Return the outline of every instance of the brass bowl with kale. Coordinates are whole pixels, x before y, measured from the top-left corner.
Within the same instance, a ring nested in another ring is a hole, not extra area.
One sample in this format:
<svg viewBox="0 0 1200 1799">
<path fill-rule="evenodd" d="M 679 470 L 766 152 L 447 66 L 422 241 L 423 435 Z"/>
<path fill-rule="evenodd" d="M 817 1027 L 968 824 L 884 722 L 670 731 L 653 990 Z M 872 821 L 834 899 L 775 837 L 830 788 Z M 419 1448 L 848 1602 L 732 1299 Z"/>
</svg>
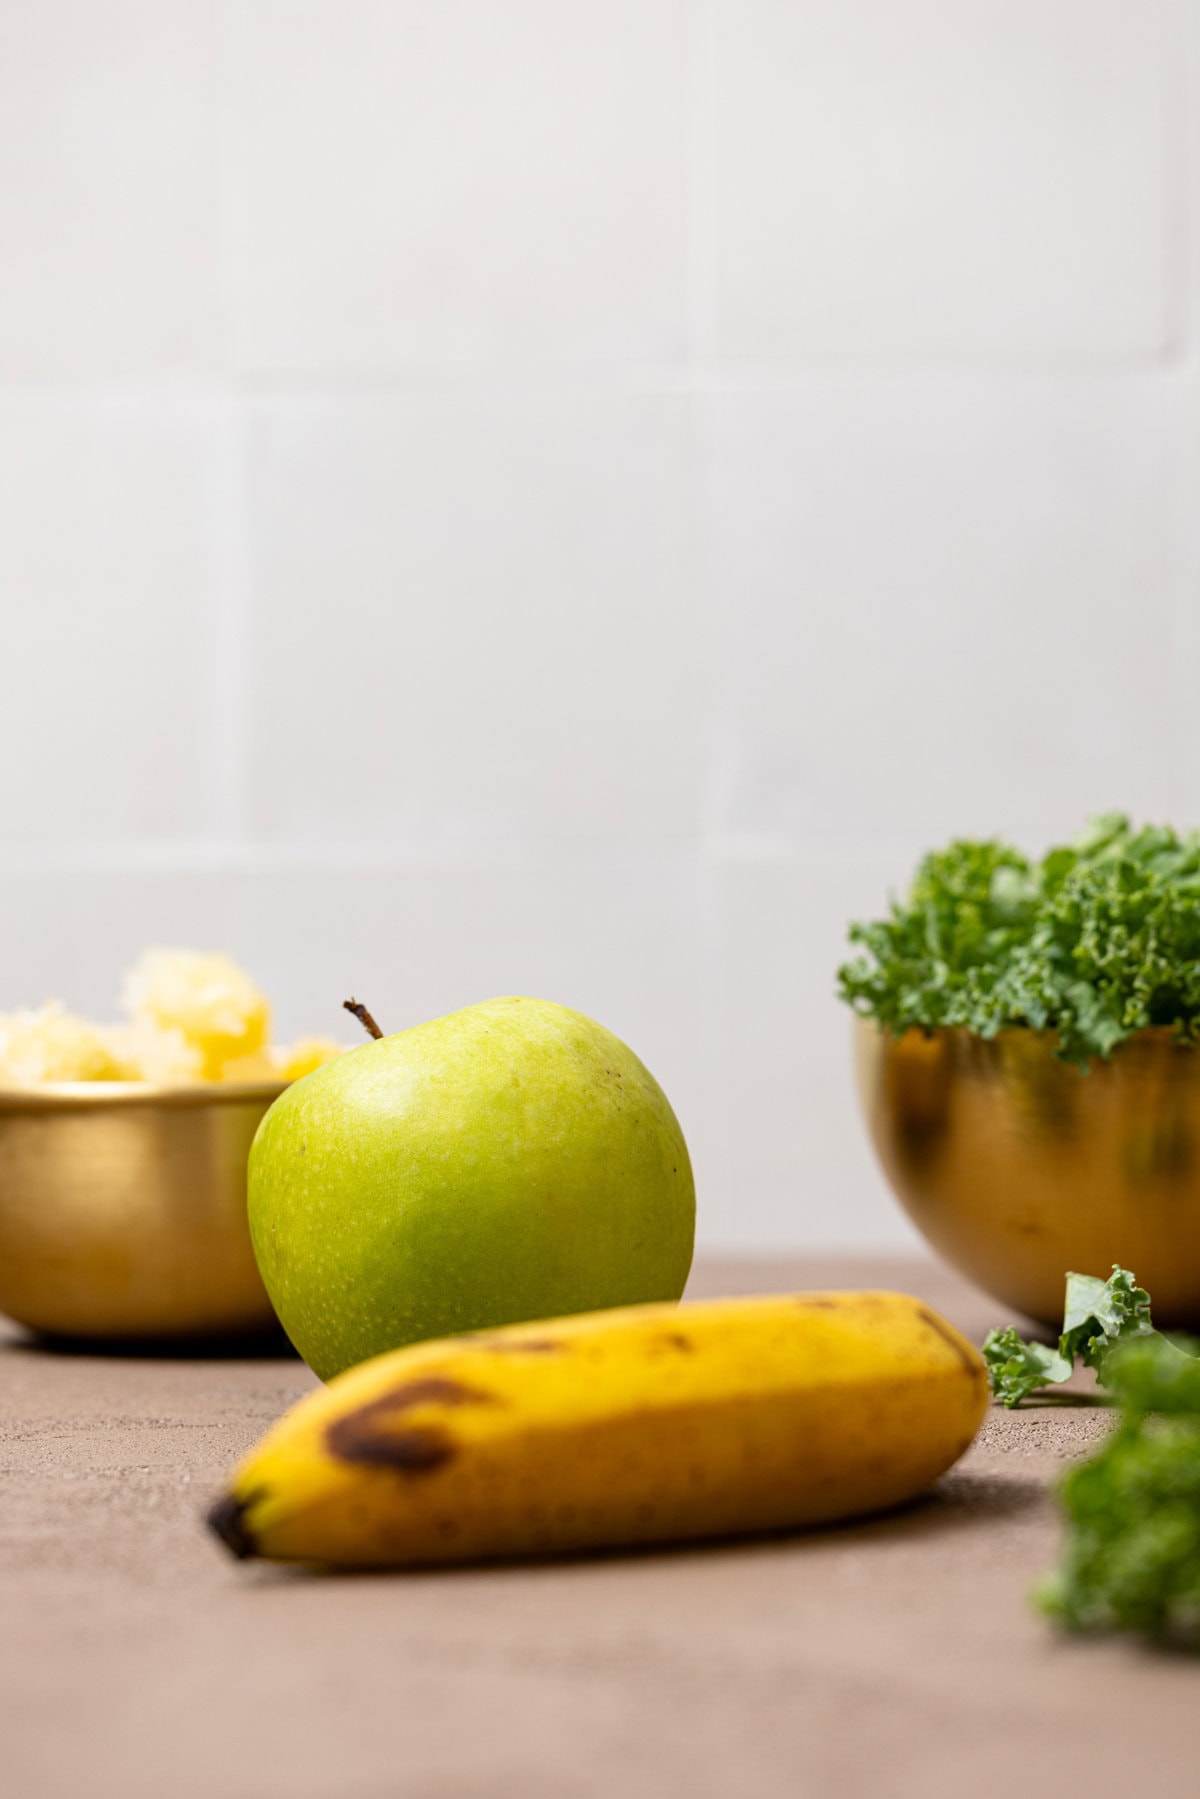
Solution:
<svg viewBox="0 0 1200 1799">
<path fill-rule="evenodd" d="M 1200 865 L 1200 839 L 1155 826 L 1133 831 L 1123 817 L 1098 819 L 1082 839 L 1033 863 L 1003 844 L 958 842 L 924 859 L 907 901 L 894 903 L 887 919 L 851 929 L 862 954 L 839 971 L 843 995 L 858 1013 L 856 1048 L 860 1094 L 870 1134 L 888 1178 L 910 1217 L 939 1254 L 983 1289 L 1033 1318 L 1058 1324 L 1066 1271 L 1102 1272 L 1118 1261 L 1151 1290 L 1159 1327 L 1200 1328 Z"/>
</svg>

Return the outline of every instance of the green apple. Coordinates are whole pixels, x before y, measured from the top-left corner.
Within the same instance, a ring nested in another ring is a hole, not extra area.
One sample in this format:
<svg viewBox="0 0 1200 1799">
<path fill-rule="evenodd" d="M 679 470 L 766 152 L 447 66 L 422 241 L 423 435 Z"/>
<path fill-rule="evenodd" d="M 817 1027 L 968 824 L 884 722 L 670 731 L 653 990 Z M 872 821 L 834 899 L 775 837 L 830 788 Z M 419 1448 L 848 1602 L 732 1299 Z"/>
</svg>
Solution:
<svg viewBox="0 0 1200 1799">
<path fill-rule="evenodd" d="M 262 1278 L 286 1332 L 317 1374 L 326 1379 L 373 1355 L 421 1339 L 519 1321 L 681 1296 L 692 1259 L 695 1207 L 692 1171 L 681 1129 L 662 1090 L 633 1052 L 598 1023 L 557 1003 L 502 997 L 361 1046 L 295 1083 L 271 1106 L 257 1131 L 249 1161 L 249 1223 Z"/>
</svg>

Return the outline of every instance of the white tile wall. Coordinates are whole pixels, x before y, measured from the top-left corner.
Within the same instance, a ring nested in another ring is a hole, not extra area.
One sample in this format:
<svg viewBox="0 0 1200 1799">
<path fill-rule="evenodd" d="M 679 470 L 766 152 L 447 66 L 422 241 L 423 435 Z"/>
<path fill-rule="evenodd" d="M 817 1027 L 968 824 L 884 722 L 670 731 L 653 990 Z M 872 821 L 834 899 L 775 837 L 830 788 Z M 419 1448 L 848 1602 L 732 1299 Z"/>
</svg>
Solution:
<svg viewBox="0 0 1200 1799">
<path fill-rule="evenodd" d="M 216 0 L 20 0 L 0 8 L 0 379 L 52 376 L 125 377 L 194 369 L 212 364 L 217 349 L 219 276 L 217 46 Z"/>
<path fill-rule="evenodd" d="M 851 1016 L 835 996 L 835 969 L 846 956 L 846 920 L 875 914 L 888 890 L 902 884 L 909 872 L 905 856 L 799 853 L 780 857 L 727 860 L 717 872 L 719 946 L 716 961 L 715 1071 L 710 1086 L 713 1191 L 721 1198 L 707 1229 L 721 1247 L 809 1245 L 912 1249 L 918 1240 L 888 1192 L 862 1129 L 853 1075 Z"/>
<path fill-rule="evenodd" d="M 1173 194 L 1168 109 L 1170 59 L 1182 50 L 1175 9 L 1153 0 L 857 0 L 719 0 L 713 107 L 718 146 L 715 208 L 718 226 L 720 348 L 735 356 L 920 354 L 931 358 L 1155 356 L 1168 342 L 1172 319 L 1170 224 Z"/>
<path fill-rule="evenodd" d="M 35 1007 L 52 998 L 97 1020 L 117 1018 L 122 977 L 146 947 L 159 943 L 223 946 L 240 953 L 247 939 L 244 921 L 244 879 L 229 870 L 197 866 L 193 857 L 185 866 L 121 866 L 98 856 L 62 854 L 41 866 L 9 866 L 0 871 L 0 991 L 3 1009 Z"/>
<path fill-rule="evenodd" d="M 213 665 L 211 626 L 219 603 L 221 463 L 227 436 L 222 402 L 205 396 L 0 391 L 0 590 L 6 641 L 0 660 L 0 816 L 8 845 L 190 836 L 215 826 L 210 791 L 215 742 L 213 696 L 219 672 Z"/>
<path fill-rule="evenodd" d="M 237 150 L 236 347 L 245 368 L 275 373 L 381 372 L 431 360 L 678 355 L 684 320 L 684 76 L 687 0 L 609 0 L 597 7 L 557 0 L 334 0 L 243 0 L 231 70 Z"/>
<path fill-rule="evenodd" d="M 680 836 L 695 830 L 699 814 L 701 718 L 697 694 L 697 608 L 686 568 L 688 402 L 685 396 L 560 390 L 477 393 L 458 389 L 433 393 L 263 401 L 251 411 L 249 464 L 253 570 L 253 805 L 258 827 L 273 839 L 521 840 L 553 835 Z"/>
<path fill-rule="evenodd" d="M 780 842 L 897 837 L 912 843 L 989 828 L 1044 838 L 1105 804 L 1163 815 L 1169 803 L 1171 620 L 1180 575 L 1173 547 L 1181 524 L 1172 473 L 1187 439 L 1181 384 L 1160 375 L 1085 377 L 875 374 L 812 378 L 711 394 L 704 402 L 704 470 L 700 516 L 721 676 L 717 818 L 724 832 Z"/>
<path fill-rule="evenodd" d="M 343 1028 L 338 1004 L 355 988 L 394 1026 L 506 990 L 539 992 L 590 1010 L 631 1041 L 671 1094 L 694 1149 L 706 1245 L 906 1245 L 912 1238 L 873 1165 L 855 1112 L 846 1018 L 831 994 L 846 921 L 880 906 L 923 846 L 952 832 L 1004 830 L 1036 845 L 1101 806 L 1200 820 L 1200 391 L 1195 243 L 1200 242 L 1200 0 L 621 0 L 591 8 L 570 0 L 44 0 L 0 15 L 0 1008 L 49 996 L 108 1012 L 123 967 L 151 941 L 223 945 L 249 961 L 276 997 L 282 1033 Z"/>
</svg>

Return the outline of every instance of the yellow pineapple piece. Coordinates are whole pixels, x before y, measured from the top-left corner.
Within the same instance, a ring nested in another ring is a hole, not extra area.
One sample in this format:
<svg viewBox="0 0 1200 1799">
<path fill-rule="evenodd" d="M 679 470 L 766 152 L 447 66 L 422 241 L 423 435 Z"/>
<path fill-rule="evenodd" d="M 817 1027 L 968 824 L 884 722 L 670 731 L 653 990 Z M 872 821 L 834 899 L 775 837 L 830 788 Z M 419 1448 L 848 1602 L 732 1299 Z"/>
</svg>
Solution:
<svg viewBox="0 0 1200 1799">
<path fill-rule="evenodd" d="M 280 1074 L 277 1053 L 273 1048 L 264 1048 L 250 1055 L 230 1059 L 223 1065 L 219 1078 L 224 1082 L 279 1082 L 284 1077 Z"/>
<path fill-rule="evenodd" d="M 22 1084 L 52 1081 L 89 1081 L 121 1078 L 117 1064 L 101 1030 L 84 1019 L 66 1011 L 60 1002 L 52 1001 L 37 1010 L 20 1011 L 0 1016 L 0 1080 Z"/>
<path fill-rule="evenodd" d="M 270 1019 L 269 1002 L 248 975 L 226 955 L 162 949 L 148 950 L 125 978 L 122 1001 L 135 1021 L 147 1019 L 163 1027 L 176 1030 L 201 1053 L 201 1076 L 220 1080 L 227 1063 L 257 1054 L 267 1043 Z"/>
<path fill-rule="evenodd" d="M 116 1066 L 116 1078 L 161 1083 L 196 1081 L 202 1077 L 203 1055 L 198 1047 L 186 1039 L 180 1030 L 160 1025 L 150 1018 L 142 1017 L 128 1023 L 107 1028 L 102 1034 Z"/>
<path fill-rule="evenodd" d="M 272 1045 L 250 1056 L 235 1059 L 225 1063 L 221 1077 L 223 1081 L 260 1081 L 291 1082 L 306 1075 L 343 1052 L 347 1046 L 326 1038 L 310 1037 L 297 1040 L 292 1046 Z"/>
<path fill-rule="evenodd" d="M 272 1051 L 279 1071 L 278 1077 L 289 1082 L 297 1080 L 345 1052 L 348 1046 L 330 1039 L 314 1036 L 301 1038 L 289 1046 L 279 1046 Z"/>
</svg>

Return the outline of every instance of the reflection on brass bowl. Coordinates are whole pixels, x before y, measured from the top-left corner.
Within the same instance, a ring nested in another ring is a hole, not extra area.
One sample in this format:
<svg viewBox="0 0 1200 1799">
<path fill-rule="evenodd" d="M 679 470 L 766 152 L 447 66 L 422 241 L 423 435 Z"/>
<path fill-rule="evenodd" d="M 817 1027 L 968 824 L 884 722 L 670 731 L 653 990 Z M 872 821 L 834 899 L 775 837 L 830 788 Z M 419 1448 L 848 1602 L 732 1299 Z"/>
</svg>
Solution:
<svg viewBox="0 0 1200 1799">
<path fill-rule="evenodd" d="M 961 1029 L 912 1030 L 897 1038 L 868 1020 L 858 1020 L 856 1041 L 859 1087 L 871 1135 L 892 1186 L 917 1227 L 946 1260 L 990 1294 L 1049 1326 L 1061 1326 L 1065 1272 L 1107 1275 L 1114 1261 L 1133 1271 L 1152 1296 L 1155 1323 L 1168 1328 L 1200 1328 L 1200 1049 L 1179 1044 L 1170 1030 L 1145 1030 L 1119 1046 L 1108 1062 L 1094 1060 L 1087 1075 L 1055 1059 L 1052 1034 L 1009 1028 L 990 1041 Z"/>
<path fill-rule="evenodd" d="M 277 1083 L 160 1087 L 134 1082 L 95 1082 L 0 1088 L 0 1310 L 35 1331 L 93 1338 L 218 1336 L 266 1329 L 275 1320 L 253 1258 L 246 1213 L 246 1162 L 257 1123 L 284 1085 Z"/>
</svg>

